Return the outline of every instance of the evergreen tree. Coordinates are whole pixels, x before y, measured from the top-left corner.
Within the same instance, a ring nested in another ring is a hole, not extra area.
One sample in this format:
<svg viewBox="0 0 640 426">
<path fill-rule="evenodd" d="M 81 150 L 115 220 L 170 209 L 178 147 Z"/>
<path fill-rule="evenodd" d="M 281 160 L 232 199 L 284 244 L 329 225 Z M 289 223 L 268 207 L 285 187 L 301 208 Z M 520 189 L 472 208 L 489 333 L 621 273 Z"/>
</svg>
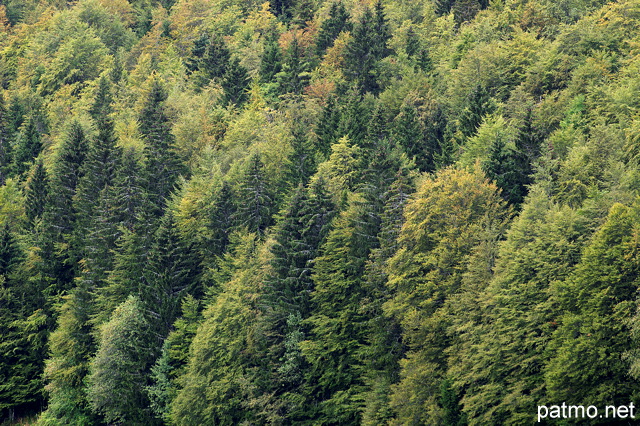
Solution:
<svg viewBox="0 0 640 426">
<path fill-rule="evenodd" d="M 9 120 L 9 115 L 5 105 L 4 95 L 0 94 L 0 185 L 4 185 L 5 181 L 9 177 L 11 170 L 10 170 L 12 155 L 11 137 L 12 137 Z"/>
<path fill-rule="evenodd" d="M 35 221 L 42 218 L 49 199 L 49 187 L 47 173 L 42 162 L 43 161 L 38 161 L 34 166 L 30 175 L 26 182 L 25 195 L 25 213 L 31 227 Z"/>
<path fill-rule="evenodd" d="M 315 129 L 315 133 L 317 137 L 316 151 L 320 154 L 323 159 L 328 159 L 331 152 L 331 146 L 336 143 L 337 143 L 341 136 L 340 136 L 338 128 L 340 121 L 340 112 L 336 100 L 334 96 L 330 96 L 327 100 Z"/>
<path fill-rule="evenodd" d="M 314 155 L 314 150 L 304 130 L 299 126 L 295 126 L 292 130 L 293 135 L 292 144 L 293 151 L 289 157 L 290 165 L 287 174 L 287 180 L 294 186 L 298 184 L 306 184 L 315 171 L 316 167 L 316 159 Z"/>
<path fill-rule="evenodd" d="M 209 39 L 198 65 L 198 69 L 203 72 L 207 79 L 222 78 L 225 74 L 228 65 L 231 58 L 231 54 L 227 48 L 223 39 L 221 36 L 216 34 Z"/>
<path fill-rule="evenodd" d="M 469 95 L 467 105 L 460 115 L 458 127 L 464 137 L 468 138 L 476 134 L 476 132 L 482 122 L 484 116 L 495 111 L 495 105 L 486 89 L 483 86 L 477 85 Z"/>
<path fill-rule="evenodd" d="M 146 319 L 146 327 L 153 333 L 154 339 L 150 348 L 153 355 L 158 356 L 163 341 L 167 336 L 178 315 L 182 301 L 186 294 L 190 294 L 200 297 L 203 292 L 199 286 L 200 260 L 192 244 L 185 242 L 178 233 L 172 215 L 168 212 L 163 218 L 157 231 L 142 274 L 142 278 L 139 282 L 140 305 L 144 312 Z"/>
<path fill-rule="evenodd" d="M 66 137 L 62 142 L 53 170 L 51 181 L 51 193 L 56 195 L 51 197 L 51 205 L 47 218 L 57 234 L 56 241 L 63 242 L 64 236 L 71 233 L 75 220 L 76 212 L 73 205 L 73 201 L 79 181 L 82 177 L 83 166 L 88 150 L 86 138 L 82 126 L 75 120 L 70 126 Z"/>
<path fill-rule="evenodd" d="M 39 154 L 42 149 L 41 138 L 40 132 L 38 130 L 37 118 L 32 114 L 21 127 L 15 145 L 16 145 L 14 161 L 14 169 L 16 175 L 20 175 L 29 170 L 31 163 Z"/>
<path fill-rule="evenodd" d="M 387 43 L 391 37 L 381 2 L 377 1 L 374 7 L 374 14 L 368 7 L 354 27 L 351 41 L 347 47 L 347 51 L 345 55 L 345 75 L 350 81 L 355 82 L 356 86 L 361 93 L 370 92 L 377 94 L 381 90 L 378 80 L 378 62 L 390 54 Z"/>
<path fill-rule="evenodd" d="M 282 71 L 277 74 L 278 81 L 281 93 L 292 93 L 299 96 L 310 78 L 308 71 L 308 65 L 303 55 L 297 38 L 294 38 L 285 52 L 282 67 Z"/>
<path fill-rule="evenodd" d="M 240 181 L 236 199 L 238 203 L 236 207 L 235 221 L 238 225 L 246 227 L 251 232 L 255 232 L 261 235 L 272 222 L 272 217 L 274 205 L 274 201 L 273 194 L 264 172 L 264 166 L 258 153 L 254 153 L 250 157 L 242 180 Z"/>
<path fill-rule="evenodd" d="M 171 125 L 165 111 L 165 103 L 167 96 L 161 84 L 157 78 L 152 78 L 150 90 L 139 117 L 140 131 L 145 141 L 144 153 L 145 157 L 145 163 L 143 180 L 146 198 L 152 213 L 157 217 L 161 217 L 167 199 L 174 188 L 183 168 L 180 160 L 175 150 L 175 139 L 171 131 Z"/>
<path fill-rule="evenodd" d="M 231 231 L 234 225 L 234 219 L 236 216 L 236 207 L 234 203 L 234 194 L 231 186 L 225 179 L 220 190 L 216 195 L 210 214 L 208 224 L 209 228 L 212 232 L 210 252 L 215 256 L 221 256 L 225 251 L 230 242 Z"/>
<path fill-rule="evenodd" d="M 354 197 L 347 210 L 338 217 L 322 248 L 322 253 L 315 261 L 312 275 L 315 289 L 312 295 L 312 314 L 307 323 L 310 328 L 309 339 L 301 344 L 303 356 L 310 365 L 305 376 L 305 393 L 306 399 L 305 414 L 309 419 L 326 424 L 357 424 L 363 404 L 358 397 L 363 389 L 360 373 L 362 366 L 357 353 L 366 342 L 365 327 L 368 317 L 360 308 L 361 301 L 369 295 L 363 283 L 366 261 L 371 249 L 375 247 L 375 235 L 370 228 L 365 204 Z"/>
<path fill-rule="evenodd" d="M 329 17 L 322 23 L 316 41 L 316 52 L 318 56 L 322 56 L 326 50 L 328 48 L 332 46 L 335 40 L 341 32 L 348 32 L 352 30 L 352 24 L 350 21 L 350 16 L 344 5 L 341 1 L 334 1 L 331 6 L 329 13 Z"/>
<path fill-rule="evenodd" d="M 282 70 L 282 56 L 278 42 L 277 36 L 274 34 L 269 36 L 265 42 L 265 46 L 263 55 L 261 59 L 260 70 L 261 81 L 265 83 L 272 82 L 277 74 Z"/>
<path fill-rule="evenodd" d="M 222 104 L 226 106 L 230 104 L 239 109 L 248 99 L 248 95 L 247 90 L 249 85 L 250 79 L 246 69 L 242 66 L 237 58 L 232 58 L 221 82 L 224 93 L 222 100 Z"/>
</svg>

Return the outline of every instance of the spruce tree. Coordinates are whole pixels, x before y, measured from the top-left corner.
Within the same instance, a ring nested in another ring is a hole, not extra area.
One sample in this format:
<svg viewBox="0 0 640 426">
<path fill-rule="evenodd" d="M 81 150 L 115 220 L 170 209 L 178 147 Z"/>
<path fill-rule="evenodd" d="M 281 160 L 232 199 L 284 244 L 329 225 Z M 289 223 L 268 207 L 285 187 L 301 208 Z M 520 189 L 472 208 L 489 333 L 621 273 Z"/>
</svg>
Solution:
<svg viewBox="0 0 640 426">
<path fill-rule="evenodd" d="M 15 143 L 16 147 L 14 155 L 14 171 L 16 175 L 21 175 L 29 169 L 32 162 L 38 155 L 42 149 L 41 136 L 38 130 L 38 119 L 32 114 L 21 127 Z"/>
<path fill-rule="evenodd" d="M 223 105 L 229 105 L 239 108 L 248 100 L 248 95 L 247 90 L 249 85 L 250 79 L 246 69 L 241 65 L 239 60 L 235 57 L 230 60 L 229 65 L 222 79 L 221 83 L 224 93 L 222 100 Z"/>
<path fill-rule="evenodd" d="M 9 115 L 6 108 L 4 96 L 0 93 L 0 185 L 4 185 L 11 172 L 10 168 L 12 157 L 11 135 L 12 137 L 9 121 Z"/>
<path fill-rule="evenodd" d="M 160 82 L 157 78 L 152 78 L 150 90 L 139 117 L 140 131 L 145 141 L 144 153 L 145 157 L 145 163 L 143 179 L 145 194 L 151 210 L 157 217 L 161 216 L 166 205 L 166 201 L 177 182 L 179 176 L 183 170 L 182 164 L 175 150 L 175 139 L 171 131 L 171 125 L 165 111 L 165 103 L 167 95 Z"/>
<path fill-rule="evenodd" d="M 316 150 L 324 160 L 328 159 L 331 152 L 331 146 L 336 143 L 341 136 L 340 136 L 338 128 L 340 121 L 340 113 L 335 96 L 330 96 L 327 100 L 315 129 L 315 133 L 317 137 L 317 141 Z"/>
<path fill-rule="evenodd" d="M 467 105 L 462 112 L 459 118 L 459 122 L 458 127 L 464 137 L 468 138 L 476 134 L 478 128 L 482 122 L 484 116 L 495 111 L 495 105 L 488 92 L 484 86 L 478 85 L 472 91 L 469 95 Z"/>
<path fill-rule="evenodd" d="M 273 81 L 282 68 L 282 56 L 276 34 L 268 36 L 265 42 L 264 52 L 260 64 L 260 71 L 261 81 L 264 83 L 268 83 Z"/>
<path fill-rule="evenodd" d="M 42 218 L 49 199 L 49 186 L 47 173 L 42 162 L 43 161 L 38 161 L 34 166 L 28 179 L 27 179 L 25 191 L 25 213 L 31 227 L 35 221 Z"/>
<path fill-rule="evenodd" d="M 347 32 L 352 30 L 352 24 L 350 21 L 350 16 L 344 5 L 341 1 L 334 1 L 331 6 L 329 13 L 329 17 L 322 23 L 316 41 L 316 52 L 318 56 L 322 56 L 326 50 L 328 48 L 332 46 L 335 40 L 341 32 Z"/>
<path fill-rule="evenodd" d="M 272 222 L 272 218 L 273 210 L 275 205 L 272 191 L 265 175 L 264 166 L 258 153 L 254 153 L 250 157 L 243 177 L 239 184 L 236 198 L 237 202 L 235 220 L 238 225 L 246 227 L 251 232 L 255 232 L 262 235 L 266 229 Z"/>
<path fill-rule="evenodd" d="M 277 75 L 281 94 L 291 93 L 297 95 L 301 94 L 310 77 L 308 70 L 308 66 L 302 52 L 297 38 L 294 38 L 291 42 L 284 54 L 284 58 L 282 66 L 282 71 Z"/>
</svg>

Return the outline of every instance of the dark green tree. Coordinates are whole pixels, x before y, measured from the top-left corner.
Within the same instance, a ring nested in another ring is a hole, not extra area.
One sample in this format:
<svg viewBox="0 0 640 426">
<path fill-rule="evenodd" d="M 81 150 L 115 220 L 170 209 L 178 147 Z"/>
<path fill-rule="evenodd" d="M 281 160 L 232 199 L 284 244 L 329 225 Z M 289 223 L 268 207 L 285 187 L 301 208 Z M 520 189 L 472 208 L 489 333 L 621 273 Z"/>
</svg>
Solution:
<svg viewBox="0 0 640 426">
<path fill-rule="evenodd" d="M 478 85 L 472 91 L 468 97 L 467 105 L 461 113 L 459 117 L 459 122 L 458 127 L 464 137 L 468 138 L 476 134 L 476 132 L 482 122 L 484 116 L 492 113 L 495 111 L 496 107 L 488 92 L 484 86 Z"/>
<path fill-rule="evenodd" d="M 32 168 L 30 175 L 27 180 L 25 191 L 25 213 L 31 227 L 35 221 L 42 218 L 48 203 L 49 197 L 49 182 L 47 174 L 42 161 L 38 161 Z"/>
<path fill-rule="evenodd" d="M 33 161 L 39 154 L 42 149 L 41 135 L 38 129 L 38 118 L 32 114 L 21 127 L 15 143 L 14 166 L 15 175 L 20 175 L 29 170 L 30 166 Z"/>
<path fill-rule="evenodd" d="M 235 107 L 240 108 L 248 99 L 248 95 L 247 90 L 249 85 L 250 79 L 246 69 L 241 65 L 239 60 L 235 57 L 230 60 L 229 65 L 222 79 L 221 83 L 224 93 L 222 100 L 222 104 L 226 106 L 230 104 Z"/>
<path fill-rule="evenodd" d="M 331 146 L 335 143 L 337 143 L 341 136 L 339 132 L 340 112 L 335 96 L 330 96 L 327 100 L 319 120 L 315 128 L 315 132 L 317 139 L 317 144 L 315 148 L 323 160 L 328 159 L 331 152 Z"/>
<path fill-rule="evenodd" d="M 272 216 L 275 205 L 273 193 L 264 171 L 264 166 L 258 153 L 255 153 L 250 156 L 244 175 L 239 184 L 236 198 L 237 202 L 235 220 L 238 225 L 246 227 L 251 232 L 255 232 L 259 234 L 263 234 L 268 226 L 272 224 Z"/>
<path fill-rule="evenodd" d="M 261 81 L 264 83 L 268 83 L 273 81 L 282 68 L 282 55 L 278 41 L 277 33 L 268 36 L 265 42 L 264 52 L 260 64 L 260 71 Z"/>
<path fill-rule="evenodd" d="M 318 56 L 322 56 L 326 50 L 328 48 L 332 46 L 335 40 L 341 32 L 346 32 L 351 31 L 353 27 L 350 20 L 350 16 L 344 5 L 341 1 L 336 1 L 332 3 L 329 13 L 329 16 L 321 25 L 316 41 L 316 52 Z"/>
<path fill-rule="evenodd" d="M 166 92 L 157 78 L 153 78 L 148 96 L 140 113 L 139 122 L 139 129 L 145 141 L 144 153 L 145 157 L 143 180 L 143 186 L 149 207 L 155 216 L 160 217 L 166 205 L 167 199 L 174 188 L 183 169 L 183 165 L 175 150 L 175 139 L 171 131 L 171 126 L 165 110 Z"/>
</svg>

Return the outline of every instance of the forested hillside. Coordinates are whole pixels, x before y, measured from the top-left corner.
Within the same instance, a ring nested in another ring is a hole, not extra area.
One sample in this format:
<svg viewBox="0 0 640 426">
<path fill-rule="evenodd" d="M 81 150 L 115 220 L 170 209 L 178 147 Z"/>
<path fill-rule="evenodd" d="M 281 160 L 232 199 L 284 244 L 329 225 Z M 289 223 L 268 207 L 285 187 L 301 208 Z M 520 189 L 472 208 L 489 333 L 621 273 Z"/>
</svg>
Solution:
<svg viewBox="0 0 640 426">
<path fill-rule="evenodd" d="M 640 0 L 272 0 L 1 0 L 0 5 L 0 424 L 27 420 L 37 425 L 473 425 L 532 424 L 542 405 L 640 405 L 640 167 Z M 563 423 L 611 423 L 611 419 L 566 419 Z"/>
</svg>

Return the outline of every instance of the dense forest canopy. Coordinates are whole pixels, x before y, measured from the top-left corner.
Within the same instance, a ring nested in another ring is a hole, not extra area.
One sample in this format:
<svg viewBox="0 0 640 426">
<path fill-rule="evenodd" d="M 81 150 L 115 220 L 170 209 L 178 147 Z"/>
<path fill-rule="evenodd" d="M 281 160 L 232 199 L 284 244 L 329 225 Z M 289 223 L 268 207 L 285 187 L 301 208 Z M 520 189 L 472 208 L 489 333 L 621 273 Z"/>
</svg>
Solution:
<svg viewBox="0 0 640 426">
<path fill-rule="evenodd" d="M 375 425 L 474 425 L 529 424 L 539 419 L 540 405 L 621 406 L 640 401 L 640 168 L 640 0 L 260 0 L 4 0 L 0 2 L 0 423 L 48 425 L 230 425 L 234 424 Z M 612 418 L 566 418 L 562 424 L 612 422 Z"/>
</svg>

